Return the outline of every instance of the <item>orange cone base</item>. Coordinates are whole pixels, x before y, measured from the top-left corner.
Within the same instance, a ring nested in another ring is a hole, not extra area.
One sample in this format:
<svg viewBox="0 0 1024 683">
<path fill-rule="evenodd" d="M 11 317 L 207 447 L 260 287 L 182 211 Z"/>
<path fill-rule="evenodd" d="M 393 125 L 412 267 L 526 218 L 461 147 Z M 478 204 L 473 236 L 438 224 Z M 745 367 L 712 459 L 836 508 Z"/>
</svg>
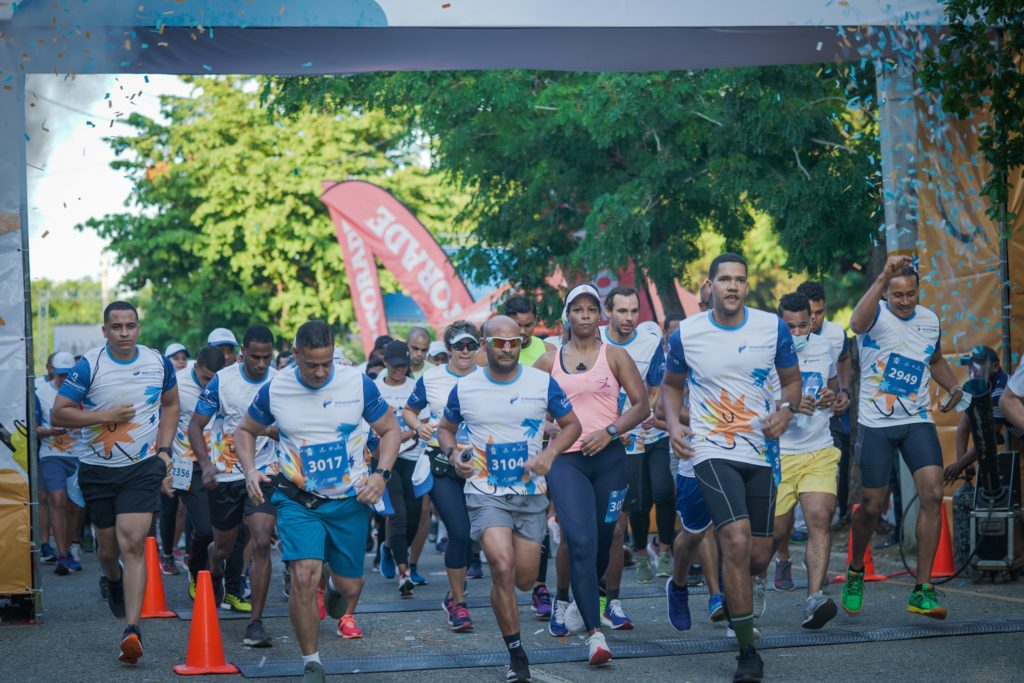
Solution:
<svg viewBox="0 0 1024 683">
<path fill-rule="evenodd" d="M 153 613 L 149 613 L 142 615 L 142 619 L 159 618 L 171 618 L 177 616 L 175 612 L 166 610 Z"/>
<path fill-rule="evenodd" d="M 172 667 L 175 674 L 188 676 L 193 675 L 226 674 L 235 674 L 239 673 L 239 669 L 233 664 L 227 663 L 223 665 L 213 666 L 191 666 L 187 664 L 182 664 Z"/>
</svg>

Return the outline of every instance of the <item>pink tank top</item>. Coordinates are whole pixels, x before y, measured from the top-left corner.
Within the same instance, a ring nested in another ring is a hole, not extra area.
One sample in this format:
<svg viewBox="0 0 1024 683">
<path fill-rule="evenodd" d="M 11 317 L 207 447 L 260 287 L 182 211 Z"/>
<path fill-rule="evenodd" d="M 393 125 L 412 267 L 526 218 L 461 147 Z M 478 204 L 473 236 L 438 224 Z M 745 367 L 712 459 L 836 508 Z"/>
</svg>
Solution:
<svg viewBox="0 0 1024 683">
<path fill-rule="evenodd" d="M 585 372 L 571 373 L 564 368 L 562 355 L 563 350 L 559 349 L 555 362 L 552 367 L 552 376 L 568 397 L 582 426 L 581 438 L 591 432 L 604 429 L 619 416 L 619 398 L 620 386 L 608 363 L 606 356 L 607 343 L 602 343 L 595 365 Z M 567 450 L 574 451 L 581 450 L 580 439 Z"/>
</svg>

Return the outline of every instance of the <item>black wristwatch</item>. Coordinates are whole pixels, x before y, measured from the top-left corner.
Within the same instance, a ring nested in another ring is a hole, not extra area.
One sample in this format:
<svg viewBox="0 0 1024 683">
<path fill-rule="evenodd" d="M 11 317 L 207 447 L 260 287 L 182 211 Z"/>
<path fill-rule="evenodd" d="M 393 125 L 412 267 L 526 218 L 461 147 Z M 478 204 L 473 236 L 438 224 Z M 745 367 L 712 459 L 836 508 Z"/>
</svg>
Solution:
<svg viewBox="0 0 1024 683">
<path fill-rule="evenodd" d="M 389 481 L 392 475 L 391 470 L 384 468 L 380 467 L 375 470 L 374 473 L 380 475 L 385 482 Z"/>
<path fill-rule="evenodd" d="M 608 425 L 605 429 L 608 434 L 614 439 L 618 437 L 619 433 L 613 422 L 613 424 Z"/>
<path fill-rule="evenodd" d="M 173 452 L 171 447 L 165 446 L 157 449 L 156 454 L 165 453 L 169 456 L 173 456 Z"/>
</svg>

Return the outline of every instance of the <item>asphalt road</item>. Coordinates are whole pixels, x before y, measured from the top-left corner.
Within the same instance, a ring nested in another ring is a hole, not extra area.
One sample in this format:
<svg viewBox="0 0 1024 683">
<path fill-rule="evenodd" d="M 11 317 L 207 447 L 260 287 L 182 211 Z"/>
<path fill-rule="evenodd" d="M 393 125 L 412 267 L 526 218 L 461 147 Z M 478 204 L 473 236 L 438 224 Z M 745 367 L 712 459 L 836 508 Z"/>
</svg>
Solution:
<svg viewBox="0 0 1024 683">
<path fill-rule="evenodd" d="M 45 614 L 40 624 L 0 626 L 1 681 L 182 681 L 171 668 L 185 659 L 190 623 L 176 618 L 144 621 L 143 628 L 146 653 L 141 665 L 130 669 L 116 662 L 116 647 L 122 626 L 112 618 L 96 587 L 99 571 L 94 555 L 84 555 L 84 572 L 61 578 L 44 569 Z M 786 681 L 1019 681 L 1024 670 L 1024 634 L 1007 633 L 840 645 L 763 649 L 767 680 Z M 432 584 L 417 589 L 413 601 L 426 607 L 424 611 L 371 613 L 357 617 L 366 638 L 349 642 L 335 636 L 330 619 L 321 626 L 321 654 L 324 659 L 371 656 L 399 661 L 412 655 L 459 652 L 501 653 L 503 645 L 489 608 L 472 609 L 476 630 L 469 634 L 452 634 L 439 607 L 445 590 L 441 559 L 428 545 L 419 567 Z M 735 667 L 732 651 L 697 655 L 619 659 L 595 671 L 581 662 L 533 665 L 534 680 L 541 683 L 635 681 L 728 681 Z M 607 635 L 612 650 L 652 640 L 688 638 L 725 639 L 724 629 L 705 619 L 706 595 L 691 598 L 695 627 L 683 635 L 668 625 L 660 582 L 645 587 L 646 596 L 623 601 L 637 628 L 630 632 L 614 632 Z M 943 587 L 950 622 L 1024 619 L 1024 580 L 1002 585 L 974 584 L 959 579 Z M 905 577 L 867 585 L 865 612 L 855 620 L 841 613 L 823 632 L 935 623 L 904 611 L 912 581 Z M 241 645 L 245 619 L 220 620 L 227 659 L 236 663 L 292 661 L 299 673 L 299 653 L 286 616 L 263 620 L 275 646 L 259 651 Z M 503 681 L 504 667 L 488 667 L 348 675 L 352 681 L 439 681 Z M 765 635 L 801 634 L 802 591 L 769 594 L 768 612 L 757 624 Z M 579 638 L 555 639 L 548 635 L 543 624 L 524 606 L 522 632 L 526 651 L 578 644 Z M 395 582 L 369 572 L 362 603 L 377 604 L 399 602 Z M 185 574 L 163 577 L 170 609 L 189 610 Z M 281 564 L 275 560 L 269 606 L 280 611 L 286 604 L 281 592 Z M 486 599 L 489 581 L 470 581 L 470 599 Z M 623 588 L 636 588 L 631 568 L 626 570 Z M 844 566 L 842 551 L 833 556 L 833 571 Z M 218 676 L 193 680 L 241 680 L 241 676 Z M 894 571 L 897 567 L 879 559 L 879 570 Z M 795 568 L 800 566 L 800 547 L 794 546 Z M 287 677 L 260 679 L 268 681 L 297 681 Z"/>
</svg>

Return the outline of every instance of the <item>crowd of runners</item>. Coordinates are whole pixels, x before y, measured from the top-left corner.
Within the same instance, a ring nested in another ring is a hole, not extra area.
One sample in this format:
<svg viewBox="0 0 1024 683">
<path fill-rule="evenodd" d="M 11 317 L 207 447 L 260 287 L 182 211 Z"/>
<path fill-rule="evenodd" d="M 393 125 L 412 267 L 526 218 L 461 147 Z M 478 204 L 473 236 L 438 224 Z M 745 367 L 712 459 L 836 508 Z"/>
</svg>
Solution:
<svg viewBox="0 0 1024 683">
<path fill-rule="evenodd" d="M 466 582 L 490 572 L 491 606 L 508 652 L 507 681 L 531 681 L 528 651 L 524 649 L 516 590 L 531 594 L 530 617 L 545 621 L 551 636 L 585 636 L 590 666 L 601 666 L 614 656 L 603 632 L 635 628 L 620 594 L 627 563 L 638 584 L 664 580 L 668 621 L 683 632 L 698 618 L 723 623 L 739 645 L 735 681 L 761 681 L 765 667 L 756 647 L 768 587 L 794 591 L 789 545 L 796 515 L 806 522 L 806 600 L 793 622 L 819 630 L 839 613 L 865 610 L 864 563 L 848 565 L 838 601 L 827 591 L 831 532 L 840 517 L 852 524 L 852 558 L 861 558 L 889 501 L 890 478 L 898 451 L 911 471 L 921 504 L 917 520 L 917 576 L 906 611 L 938 619 L 947 616 L 929 576 L 940 533 L 943 484 L 942 454 L 932 416 L 931 382 L 946 391 L 940 410 L 952 410 L 964 394 L 942 352 L 939 318 L 919 302 L 918 276 L 907 257 L 892 257 L 853 310 L 849 331 L 827 320 L 824 287 L 807 281 L 767 312 L 747 307 L 748 271 L 744 258 L 728 252 L 715 258 L 700 292 L 700 314 L 641 323 L 639 293 L 622 285 L 603 295 L 587 282 L 570 288 L 564 299 L 563 334 L 541 339 L 534 300 L 516 295 L 479 328 L 469 321 L 454 322 L 434 341 L 426 328 L 411 328 L 404 340 L 380 337 L 366 362 L 355 367 L 338 347 L 331 327 L 318 319 L 302 324 L 284 348 L 264 324 L 251 325 L 239 344 L 232 331 L 218 327 L 195 354 L 174 342 L 162 353 L 139 344 L 140 318 L 132 304 L 117 300 L 103 311 L 104 345 L 77 357 L 57 352 L 37 386 L 42 558 L 58 576 L 81 571 L 80 552 L 95 552 L 102 569 L 99 587 L 114 616 L 125 620 L 117 657 L 132 665 L 144 655 L 141 614 L 146 579 L 145 540 L 158 535 L 162 573 L 187 576 L 192 599 L 199 571 L 210 571 L 216 605 L 249 614 L 243 644 L 264 649 L 274 642 L 262 620 L 273 576 L 283 587 L 307 682 L 325 680 L 318 644 L 327 615 L 344 639 L 362 638 L 357 609 L 367 569 L 392 582 L 399 597 L 415 599 L 416 587 L 427 583 L 417 564 L 427 544 L 443 555 L 448 588 L 441 607 L 452 632 L 471 633 L 475 625 L 465 599 Z M 1000 408 L 1011 425 L 1024 428 L 1024 370 L 1002 380 Z M 860 368 L 856 444 L 850 444 L 851 347 L 856 342 Z M 846 509 L 852 457 L 864 491 L 854 515 Z M 688 589 L 697 574 L 709 589 L 708 607 L 691 608 Z M 970 461 L 967 449 L 946 474 L 952 477 Z M 272 563 L 273 547 L 279 548 L 283 566 Z"/>
</svg>

